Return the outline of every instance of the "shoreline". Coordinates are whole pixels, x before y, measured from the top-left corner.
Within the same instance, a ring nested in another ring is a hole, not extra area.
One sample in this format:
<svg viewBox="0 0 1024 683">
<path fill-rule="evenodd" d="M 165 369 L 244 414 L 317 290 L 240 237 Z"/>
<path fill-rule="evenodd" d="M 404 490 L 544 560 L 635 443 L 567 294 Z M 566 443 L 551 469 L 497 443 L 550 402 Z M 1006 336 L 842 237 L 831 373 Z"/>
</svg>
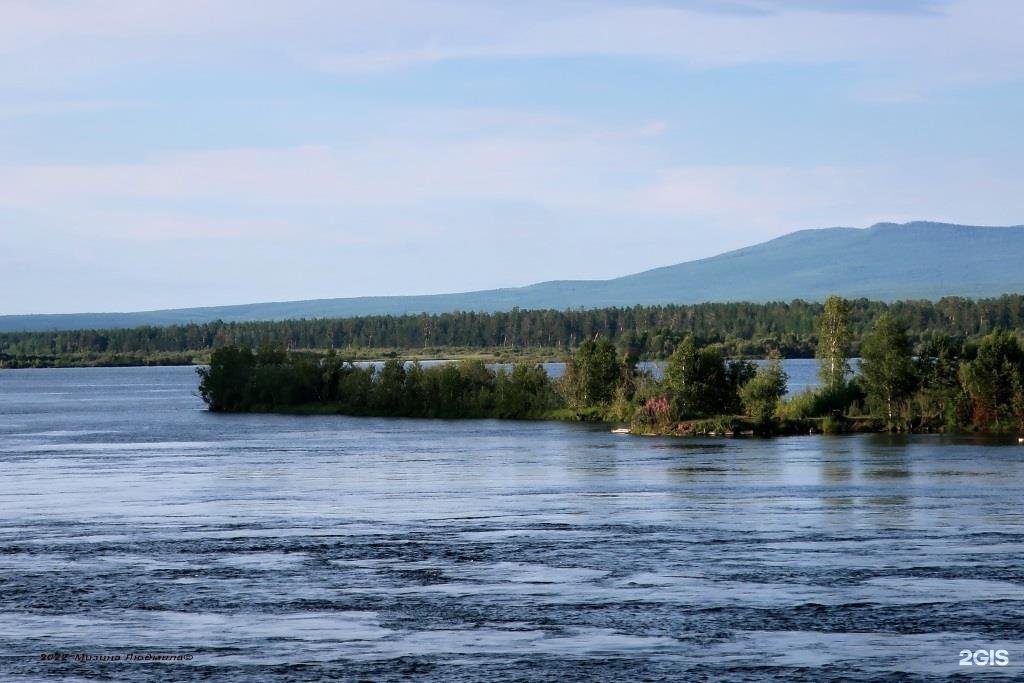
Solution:
<svg viewBox="0 0 1024 683">
<path fill-rule="evenodd" d="M 530 417 L 504 418 L 488 416 L 432 417 L 395 415 L 355 414 L 342 412 L 334 405 L 314 403 L 283 407 L 259 406 L 251 409 L 238 411 L 208 411 L 218 414 L 264 414 L 297 416 L 331 416 L 393 420 L 454 421 L 495 420 L 505 422 L 552 422 L 586 424 L 609 427 L 609 434 L 638 437 L 710 438 L 759 438 L 766 439 L 797 436 L 833 436 L 859 434 L 926 435 L 1016 439 L 1018 444 L 1024 444 L 1016 429 L 994 430 L 987 431 L 955 429 L 932 425 L 908 429 L 893 430 L 886 427 L 884 418 L 868 416 L 845 417 L 841 418 L 814 417 L 797 420 L 777 420 L 767 431 L 745 416 L 723 416 L 679 421 L 655 429 L 635 429 L 623 421 L 603 419 L 592 412 L 561 409 Z"/>
<path fill-rule="evenodd" d="M 336 352 L 343 360 L 355 363 L 382 363 L 395 359 L 411 362 L 458 362 L 466 360 L 479 360 L 489 364 L 544 363 L 566 363 L 571 355 L 564 351 L 548 349 L 542 351 L 497 349 L 488 348 L 470 349 L 437 347 L 427 350 L 407 349 L 363 350 Z M 209 365 L 212 349 L 199 352 L 177 353 L 161 353 L 142 355 L 129 352 L 104 355 L 84 354 L 28 355 L 20 356 L 0 353 L 0 369 L 27 369 L 113 367 L 196 367 Z M 322 356 L 328 355 L 332 349 L 295 349 L 294 352 Z M 769 360 L 769 355 L 754 355 L 729 356 L 734 360 Z M 667 357 L 640 357 L 641 362 L 667 362 Z M 784 356 L 783 360 L 811 360 L 807 355 Z"/>
<path fill-rule="evenodd" d="M 385 348 L 369 349 L 292 349 L 296 353 L 325 356 L 333 351 L 346 362 L 363 363 L 380 363 L 399 358 L 405 361 L 456 362 L 466 360 L 480 360 L 486 363 L 539 363 L 566 362 L 570 356 L 567 352 L 556 349 L 506 349 L 486 347 L 477 348 L 465 347 L 431 347 L 426 349 Z M 161 352 L 146 354 L 123 352 L 104 354 L 49 354 L 17 355 L 0 353 L 0 369 L 25 369 L 103 367 L 198 366 L 208 365 L 214 348 L 201 351 L 179 352 Z"/>
</svg>

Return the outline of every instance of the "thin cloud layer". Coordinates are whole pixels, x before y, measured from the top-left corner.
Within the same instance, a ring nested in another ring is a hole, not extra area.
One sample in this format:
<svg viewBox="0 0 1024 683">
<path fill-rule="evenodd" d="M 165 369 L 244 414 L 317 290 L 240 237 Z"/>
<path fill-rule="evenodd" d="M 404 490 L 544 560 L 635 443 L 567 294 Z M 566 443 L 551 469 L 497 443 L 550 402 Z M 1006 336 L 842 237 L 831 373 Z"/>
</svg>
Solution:
<svg viewBox="0 0 1024 683">
<path fill-rule="evenodd" d="M 0 313 L 146 308 L 308 297 L 453 291 L 576 277 L 607 277 L 709 255 L 805 227 L 923 218 L 993 224 L 1024 223 L 1018 123 L 1024 108 L 1024 11 L 1008 0 L 869 2 L 784 0 L 482 3 L 478 2 L 273 3 L 232 0 L 204 3 L 86 1 L 75 3 L 7 2 L 0 12 L 0 285 L 27 293 Z"/>
<path fill-rule="evenodd" d="M 905 88 L 936 88 L 972 82 L 1014 79 L 1024 74 L 1024 44 L 1018 39 L 1024 26 L 1024 12 L 1011 0 L 976 0 L 953 2 L 803 2 L 792 0 L 722 3 L 592 3 L 559 2 L 518 4 L 454 2 L 419 3 L 391 0 L 364 4 L 323 2 L 316 0 L 286 4 L 229 0 L 207 3 L 95 0 L 76 3 L 42 3 L 26 1 L 6 3 L 0 28 L 0 52 L 9 58 L 0 75 L 24 82 L 26 77 L 94 78 L 97 69 L 126 67 L 125 61 L 200 60 L 228 65 L 256 61 L 293 63 L 299 67 L 349 73 L 362 73 L 463 60 L 580 57 L 623 57 L 673 59 L 700 68 L 762 63 L 814 64 L 845 63 L 860 69 L 867 80 L 891 80 Z"/>
</svg>

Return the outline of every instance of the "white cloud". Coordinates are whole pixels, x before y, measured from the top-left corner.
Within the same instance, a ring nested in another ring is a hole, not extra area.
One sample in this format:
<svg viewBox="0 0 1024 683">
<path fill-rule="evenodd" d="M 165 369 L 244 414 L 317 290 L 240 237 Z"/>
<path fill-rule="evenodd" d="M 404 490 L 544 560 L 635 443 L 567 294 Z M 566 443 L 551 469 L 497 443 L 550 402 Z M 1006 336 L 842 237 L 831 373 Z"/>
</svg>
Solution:
<svg viewBox="0 0 1024 683">
<path fill-rule="evenodd" d="M 1024 77 L 1024 13 L 1018 4 L 1004 0 L 961 0 L 938 12 L 901 14 L 822 12 L 799 8 L 760 13 L 707 12 L 685 7 L 552 4 L 547 16 L 518 18 L 499 24 L 501 30 L 482 25 L 473 33 L 444 33 L 438 38 L 382 46 L 373 42 L 356 50 L 324 50 L 314 62 L 316 66 L 343 72 L 356 72 L 461 59 L 599 56 L 677 60 L 692 67 L 704 69 L 751 64 L 845 64 L 855 67 L 860 84 L 855 92 L 873 99 L 899 99 L 924 95 L 934 90 L 967 84 L 1015 80 Z"/>
<path fill-rule="evenodd" d="M 602 175 L 643 159 L 646 141 L 662 129 L 659 125 L 621 132 L 589 128 L 554 118 L 515 117 L 485 110 L 480 116 L 462 115 L 456 121 L 477 121 L 477 132 L 459 137 L 423 134 L 423 124 L 337 146 L 315 145 L 278 148 L 249 148 L 165 154 L 140 162 L 0 166 L 0 207 L 38 208 L 75 202 L 94 205 L 127 200 L 171 201 L 243 201 L 255 206 L 310 204 L 344 207 L 375 205 L 406 206 L 420 201 L 509 200 L 569 205 L 589 201 Z"/>
<path fill-rule="evenodd" d="M 707 159 L 715 139 L 694 144 L 703 122 L 659 110 L 656 97 L 626 121 L 613 93 L 603 95 L 609 111 L 596 113 L 590 99 L 559 112 L 453 108 L 467 96 L 444 92 L 445 73 L 418 73 L 442 86 L 436 96 L 403 90 L 410 79 L 397 79 L 376 92 L 377 78 L 398 70 L 452 60 L 606 56 L 638 60 L 668 60 L 700 70 L 751 64 L 841 64 L 842 84 L 871 100 L 921 99 L 945 88 L 1024 78 L 1023 13 L 1014 1 L 962 0 L 915 13 L 846 12 L 854 0 L 837 0 L 823 13 L 812 0 L 736 0 L 733 11 L 704 11 L 710 2 L 422 2 L 387 0 L 372 3 L 124 0 L 81 0 L 75 3 L 8 0 L 0 5 L 0 112 L 15 150 L 29 149 L 57 134 L 45 157 L 58 163 L 0 163 L 0 285 L 18 288 L 29 272 L 41 283 L 22 304 L 26 310 L 143 307 L 211 302 L 202 293 L 215 290 L 223 302 L 312 296 L 441 291 L 518 284 L 555 277 L 609 276 L 712 254 L 804 227 L 924 218 L 1005 225 L 1024 217 L 1021 162 L 989 157 L 972 161 L 910 157 L 923 143 L 896 144 L 890 159 L 837 166 L 852 155 L 809 147 L 817 134 L 843 135 L 836 122 L 824 122 L 793 155 L 751 139 L 747 165 L 693 164 L 689 149 Z M 295 76 L 295 108 L 309 105 L 325 87 L 322 73 L 304 83 L 302 69 L 337 72 L 341 95 L 316 116 L 338 118 L 336 125 L 303 129 L 305 118 L 287 113 L 240 124 L 234 148 L 200 149 L 206 134 L 161 137 L 168 110 L 179 112 L 188 96 L 198 97 L 196 122 L 214 134 L 232 110 L 188 77 L 204 71 L 266 77 L 269 88 L 238 86 L 256 106 L 288 97 Z M 34 120 L 54 112 L 83 113 L 139 105 L 140 116 L 84 116 L 70 123 Z M 111 271 L 108 290 L 68 291 L 90 269 Z M 177 279 L 185 289 L 154 293 L 154 287 Z M 197 148 L 157 153 L 185 138 Z M 956 132 L 947 110 L 938 131 Z M 908 122 L 899 120 L 891 136 L 906 135 Z M 312 142 L 271 146 L 270 138 Z M 367 108 L 346 116 L 349 101 Z M 888 127 L 865 125 L 885 136 Z M 534 70 L 514 72 L 529 80 Z"/>
<path fill-rule="evenodd" d="M 75 233 L 73 226 L 88 225 L 99 236 L 122 239 L 215 238 L 234 236 L 267 239 L 286 233 L 367 245 L 428 237 L 466 238 L 499 229 L 532 235 L 534 221 L 546 235 L 554 230 L 584 238 L 592 228 L 587 223 L 550 225 L 557 215 L 600 216 L 636 225 L 628 239 L 655 241 L 666 226 L 717 231 L 722 241 L 705 249 L 701 256 L 803 227 L 868 224 L 880 220 L 931 218 L 967 222 L 1013 223 L 1024 213 L 1017 181 L 1024 169 L 985 160 L 940 164 L 928 159 L 851 166 L 735 165 L 679 165 L 668 162 L 644 127 L 618 130 L 578 129 L 568 124 L 530 135 L 524 130 L 515 135 L 481 134 L 472 138 L 450 140 L 419 136 L 370 138 L 359 145 L 242 149 L 170 154 L 139 163 L 0 166 L 0 207 L 47 217 L 54 230 Z M 227 204 L 231 215 L 203 212 L 207 204 Z M 469 220 L 493 209 L 502 213 L 482 225 Z M 194 207 L 186 214 L 174 209 L 181 205 Z"/>
<path fill-rule="evenodd" d="M 733 166 L 676 166 L 655 162 L 644 137 L 610 134 L 560 142 L 553 138 L 475 141 L 431 161 L 439 150 L 436 141 L 370 144 L 358 156 L 376 163 L 354 167 L 352 151 L 321 147 L 237 150 L 174 155 L 141 163 L 0 169 L 0 266 L 0 283 L 36 282 L 27 298 L 9 302 L 7 312 L 133 309 L 331 296 L 440 292 L 520 284 L 562 277 L 608 277 L 719 253 L 801 228 L 835 225 L 864 226 L 882 220 L 934 219 L 995 224 L 1019 223 L 1024 207 L 1017 181 L 1024 169 L 979 162 L 945 165 L 928 162 L 853 167 Z M 632 187 L 607 180 L 616 167 L 637 168 Z M 226 201 L 214 211 L 204 211 L 207 201 Z M 89 282 L 87 288 L 68 288 L 67 282 Z"/>
<path fill-rule="evenodd" d="M 288 61 L 344 73 L 363 73 L 450 60 L 579 56 L 610 56 L 677 60 L 700 69 L 753 63 L 848 64 L 856 67 L 862 95 L 885 99 L 902 98 L 940 88 L 980 82 L 1014 80 L 1024 77 L 1024 12 L 1015 0 L 960 0 L 925 11 L 896 13 L 847 11 L 853 3 L 825 6 L 836 11 L 814 11 L 815 3 L 760 3 L 760 12 L 703 11 L 701 3 L 682 5 L 581 3 L 559 0 L 544 3 L 418 2 L 383 0 L 372 3 L 336 3 L 319 0 L 289 3 L 228 1 L 169 3 L 156 0 L 85 0 L 73 4 L 14 0 L 0 7 L 0 55 L 5 55 L 0 78 L 28 83 L 87 76 L 133 62 L 154 63 L 164 60 L 216 64 Z"/>
</svg>

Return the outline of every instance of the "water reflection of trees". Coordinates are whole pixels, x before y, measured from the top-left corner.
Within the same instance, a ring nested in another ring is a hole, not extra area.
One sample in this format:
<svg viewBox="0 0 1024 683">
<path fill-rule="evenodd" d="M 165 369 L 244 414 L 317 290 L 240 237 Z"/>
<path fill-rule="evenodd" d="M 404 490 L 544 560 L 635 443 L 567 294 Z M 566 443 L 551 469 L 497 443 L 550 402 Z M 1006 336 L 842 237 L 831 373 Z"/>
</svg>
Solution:
<svg viewBox="0 0 1024 683">
<path fill-rule="evenodd" d="M 864 513 L 864 519 L 883 525 L 901 525 L 909 521 L 909 516 L 913 508 L 913 496 L 907 494 L 905 487 L 914 478 L 909 458 L 909 442 L 904 437 L 866 436 L 829 440 L 830 452 L 823 454 L 819 467 L 820 481 L 825 488 L 821 504 L 832 511 L 847 514 Z"/>
</svg>

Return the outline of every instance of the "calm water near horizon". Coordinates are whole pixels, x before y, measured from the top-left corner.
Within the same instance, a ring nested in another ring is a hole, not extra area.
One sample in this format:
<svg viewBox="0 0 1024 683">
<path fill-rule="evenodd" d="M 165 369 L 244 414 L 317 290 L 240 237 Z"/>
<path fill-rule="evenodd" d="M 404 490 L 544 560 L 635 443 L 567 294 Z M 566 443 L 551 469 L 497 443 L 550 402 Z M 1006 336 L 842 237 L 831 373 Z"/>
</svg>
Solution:
<svg viewBox="0 0 1024 683">
<path fill-rule="evenodd" d="M 934 680 L 957 676 L 995 680 L 1024 674 L 1024 448 L 1011 439 L 868 435 L 745 439 L 641 438 L 609 434 L 606 427 L 558 423 L 209 414 L 197 397 L 195 368 L 0 370 L 0 677 L 33 680 L 666 680 Z M 163 654 L 192 657 L 170 663 L 73 661 L 77 655 Z M 961 650 L 1006 649 L 1010 665 L 959 666 Z M 40 662 L 42 653 L 68 653 L 65 662 Z"/>
</svg>

